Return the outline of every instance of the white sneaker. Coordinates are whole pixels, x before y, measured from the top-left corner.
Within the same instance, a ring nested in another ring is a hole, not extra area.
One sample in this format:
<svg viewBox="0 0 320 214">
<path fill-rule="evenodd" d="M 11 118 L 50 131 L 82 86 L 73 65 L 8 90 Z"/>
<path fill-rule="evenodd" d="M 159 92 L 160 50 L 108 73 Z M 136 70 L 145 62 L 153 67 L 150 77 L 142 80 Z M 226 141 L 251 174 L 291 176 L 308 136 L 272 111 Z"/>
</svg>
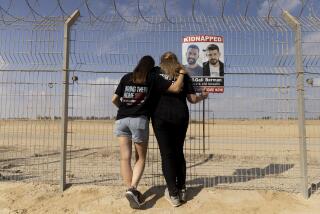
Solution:
<svg viewBox="0 0 320 214">
<path fill-rule="evenodd" d="M 187 190 L 188 189 L 184 188 L 180 190 L 179 191 L 179 195 L 180 199 L 182 202 L 186 202 L 187 200 Z"/>
<path fill-rule="evenodd" d="M 173 207 L 177 207 L 181 205 L 181 201 L 180 200 L 179 195 L 174 196 L 170 196 L 169 193 L 168 189 L 166 187 L 165 192 L 164 196 L 165 194 L 165 199 L 169 201 L 169 202 Z"/>
</svg>

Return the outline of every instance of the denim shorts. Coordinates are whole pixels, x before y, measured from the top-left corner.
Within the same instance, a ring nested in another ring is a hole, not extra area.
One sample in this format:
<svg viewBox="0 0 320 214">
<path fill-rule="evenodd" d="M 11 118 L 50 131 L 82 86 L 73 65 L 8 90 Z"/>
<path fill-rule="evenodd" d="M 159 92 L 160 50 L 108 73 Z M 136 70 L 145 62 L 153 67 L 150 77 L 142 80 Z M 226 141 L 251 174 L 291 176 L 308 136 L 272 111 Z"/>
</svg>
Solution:
<svg viewBox="0 0 320 214">
<path fill-rule="evenodd" d="M 139 117 L 128 117 L 121 119 L 117 120 L 116 119 L 114 132 L 117 137 L 125 136 L 129 138 L 131 138 L 134 143 L 148 142 L 149 136 L 149 121 L 147 117 L 145 116 L 141 116 Z"/>
</svg>

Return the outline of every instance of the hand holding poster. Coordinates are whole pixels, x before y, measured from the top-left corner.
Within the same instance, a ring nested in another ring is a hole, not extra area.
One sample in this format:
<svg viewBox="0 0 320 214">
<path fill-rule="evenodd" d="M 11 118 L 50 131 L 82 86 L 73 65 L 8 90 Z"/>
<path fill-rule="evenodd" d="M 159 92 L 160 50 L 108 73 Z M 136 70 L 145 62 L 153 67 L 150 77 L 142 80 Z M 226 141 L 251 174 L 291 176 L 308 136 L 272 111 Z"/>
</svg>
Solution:
<svg viewBox="0 0 320 214">
<path fill-rule="evenodd" d="M 192 36 L 187 36 L 183 38 L 182 49 L 182 62 L 189 74 L 193 80 L 193 84 L 199 93 L 204 87 L 208 92 L 217 93 L 224 93 L 224 57 L 223 38 L 222 36 L 206 35 L 194 35 Z"/>
</svg>

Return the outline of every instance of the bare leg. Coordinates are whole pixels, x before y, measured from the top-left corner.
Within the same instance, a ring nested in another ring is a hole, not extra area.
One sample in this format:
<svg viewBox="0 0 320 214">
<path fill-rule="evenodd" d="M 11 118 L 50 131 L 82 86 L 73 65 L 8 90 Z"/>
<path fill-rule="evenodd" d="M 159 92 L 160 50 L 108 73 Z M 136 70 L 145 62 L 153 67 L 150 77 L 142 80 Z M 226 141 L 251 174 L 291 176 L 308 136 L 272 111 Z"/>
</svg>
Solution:
<svg viewBox="0 0 320 214">
<path fill-rule="evenodd" d="M 139 182 L 142 176 L 145 166 L 146 156 L 148 145 L 148 143 L 135 143 L 136 157 L 136 162 L 133 169 L 133 172 L 131 186 L 137 188 Z"/>
<path fill-rule="evenodd" d="M 123 179 L 125 184 L 127 187 L 131 187 L 132 176 L 133 174 L 131 166 L 132 145 L 132 140 L 127 137 L 118 137 L 119 142 L 120 146 L 120 169 L 121 175 Z"/>
<path fill-rule="evenodd" d="M 137 149 L 135 147 L 135 162 L 137 162 L 139 158 L 139 155 Z"/>
</svg>

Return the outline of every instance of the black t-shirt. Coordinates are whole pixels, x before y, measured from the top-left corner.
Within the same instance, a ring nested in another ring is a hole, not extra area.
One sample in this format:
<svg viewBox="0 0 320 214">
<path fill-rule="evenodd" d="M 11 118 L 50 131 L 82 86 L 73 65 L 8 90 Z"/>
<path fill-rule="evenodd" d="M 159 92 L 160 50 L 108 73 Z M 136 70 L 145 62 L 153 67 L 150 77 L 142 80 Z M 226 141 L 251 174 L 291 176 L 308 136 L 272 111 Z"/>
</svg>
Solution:
<svg viewBox="0 0 320 214">
<path fill-rule="evenodd" d="M 133 72 L 127 74 L 122 77 L 119 84 L 116 89 L 115 94 L 121 97 L 121 100 L 116 119 L 121 119 L 127 117 L 136 117 L 144 115 L 149 117 L 151 113 L 152 109 L 152 101 L 150 98 L 151 96 L 155 96 L 158 94 L 164 93 L 169 88 L 172 83 L 161 76 L 156 72 L 157 68 L 156 68 L 147 75 L 146 83 L 141 84 L 133 83 L 132 78 Z"/>
<path fill-rule="evenodd" d="M 181 92 L 176 94 L 172 93 L 166 92 L 161 95 L 158 95 L 158 98 L 155 98 L 153 102 L 156 103 L 154 109 L 152 116 L 154 118 L 159 118 L 166 121 L 177 123 L 188 121 L 189 117 L 189 112 L 186 99 L 188 94 L 195 94 L 195 90 L 192 84 L 192 80 L 188 74 L 184 75 L 184 84 Z M 165 74 L 161 73 L 160 75 L 161 75 L 166 79 L 171 81 L 172 82 L 173 82 L 177 79 L 171 79 Z"/>
</svg>

